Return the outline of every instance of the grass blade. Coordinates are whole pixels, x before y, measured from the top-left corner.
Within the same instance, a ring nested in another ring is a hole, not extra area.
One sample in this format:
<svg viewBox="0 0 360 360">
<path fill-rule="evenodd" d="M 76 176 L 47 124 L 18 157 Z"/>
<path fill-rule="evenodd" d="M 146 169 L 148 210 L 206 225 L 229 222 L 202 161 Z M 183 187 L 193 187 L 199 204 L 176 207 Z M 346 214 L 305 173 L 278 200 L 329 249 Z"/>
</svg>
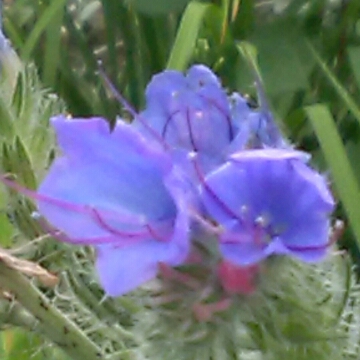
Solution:
<svg viewBox="0 0 360 360">
<path fill-rule="evenodd" d="M 317 63 L 329 81 L 345 104 L 349 110 L 354 116 L 360 124 L 360 109 L 349 93 L 345 88 L 339 81 L 326 64 L 312 45 L 308 43 L 309 48 Z"/>
<path fill-rule="evenodd" d="M 60 58 L 61 38 L 61 28 L 63 24 L 63 18 L 65 7 L 63 6 L 58 10 L 57 15 L 53 20 L 47 27 L 46 32 L 46 40 L 44 52 L 43 75 L 43 79 L 44 83 L 48 86 L 54 86 L 56 82 L 58 67 Z"/>
<path fill-rule="evenodd" d="M 353 231 L 357 241 L 360 245 L 360 192 L 359 185 L 355 177 L 343 144 L 329 109 L 324 105 L 319 104 L 307 107 L 306 106 L 305 111 L 314 129 L 319 142 L 331 171 L 335 184 L 337 192 L 343 204 Z"/>
<path fill-rule="evenodd" d="M 51 4 L 47 7 L 33 28 L 22 50 L 21 57 L 26 60 L 29 59 L 41 36 L 46 29 L 48 27 L 63 8 L 67 2 L 67 0 L 53 0 Z"/>
<path fill-rule="evenodd" d="M 205 15 L 211 4 L 192 1 L 187 7 L 182 18 L 172 50 L 167 64 L 167 68 L 182 71 L 187 67 L 195 47 L 197 38 Z"/>
</svg>

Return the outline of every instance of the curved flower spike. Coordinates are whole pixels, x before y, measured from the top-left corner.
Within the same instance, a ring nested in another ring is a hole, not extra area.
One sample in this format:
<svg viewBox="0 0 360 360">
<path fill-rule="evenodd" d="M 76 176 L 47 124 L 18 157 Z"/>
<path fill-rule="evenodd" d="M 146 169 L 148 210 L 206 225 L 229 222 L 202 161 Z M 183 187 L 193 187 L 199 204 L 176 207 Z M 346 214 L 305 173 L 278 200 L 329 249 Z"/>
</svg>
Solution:
<svg viewBox="0 0 360 360">
<path fill-rule="evenodd" d="M 311 169 L 303 162 L 304 156 L 303 152 L 277 149 L 243 151 L 233 155 L 228 162 L 215 170 L 202 179 L 201 199 L 209 216 L 223 227 L 223 232 L 220 236 L 220 248 L 225 259 L 242 266 L 254 264 L 273 254 L 280 254 L 291 255 L 308 262 L 318 261 L 324 256 L 329 245 L 329 222 L 328 217 L 334 207 L 334 202 L 323 177 Z"/>
<path fill-rule="evenodd" d="M 106 120 L 100 118 L 80 119 L 68 119 L 63 116 L 57 116 L 52 120 L 63 155 L 55 160 L 49 172 L 39 188 L 36 197 L 40 214 L 46 218 L 50 224 L 65 234 L 69 242 L 94 245 L 97 251 L 97 259 L 96 266 L 101 283 L 108 295 L 117 296 L 131 290 L 156 276 L 159 261 L 173 266 L 182 263 L 188 253 L 189 242 L 188 238 L 187 191 L 181 176 L 172 165 L 169 155 L 151 147 L 135 129 L 119 120 L 111 134 Z"/>
<path fill-rule="evenodd" d="M 195 152 L 199 154 L 199 159 L 204 167 L 209 168 L 222 162 L 228 146 L 235 137 L 235 130 L 230 111 L 230 105 L 227 96 L 218 79 L 210 69 L 202 65 L 196 65 L 190 68 L 186 76 L 178 71 L 168 70 L 154 76 L 147 88 L 146 93 L 147 106 L 134 122 L 134 126 L 140 128 L 141 132 L 150 137 L 154 137 L 144 125 L 144 121 L 161 136 L 165 143 L 174 149 L 184 153 Z"/>
</svg>

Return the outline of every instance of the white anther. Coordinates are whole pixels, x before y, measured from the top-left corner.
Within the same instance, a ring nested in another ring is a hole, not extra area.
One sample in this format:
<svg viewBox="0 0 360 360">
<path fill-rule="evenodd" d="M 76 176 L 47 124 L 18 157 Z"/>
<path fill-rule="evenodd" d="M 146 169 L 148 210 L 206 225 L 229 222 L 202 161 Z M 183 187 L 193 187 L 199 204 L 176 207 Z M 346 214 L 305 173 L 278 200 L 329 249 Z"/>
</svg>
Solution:
<svg viewBox="0 0 360 360">
<path fill-rule="evenodd" d="M 199 119 L 202 119 L 204 117 L 204 113 L 201 111 L 196 111 L 195 113 L 195 117 Z"/>
<path fill-rule="evenodd" d="M 246 215 L 248 213 L 249 209 L 247 205 L 242 205 L 240 209 L 240 213 L 243 215 Z"/>
<path fill-rule="evenodd" d="M 255 220 L 255 224 L 259 225 L 261 227 L 265 227 L 269 225 L 269 219 L 265 216 L 258 216 Z"/>
<path fill-rule="evenodd" d="M 39 212 L 35 211 L 34 210 L 31 214 L 31 217 L 36 220 L 39 220 L 41 218 L 41 214 Z"/>
</svg>

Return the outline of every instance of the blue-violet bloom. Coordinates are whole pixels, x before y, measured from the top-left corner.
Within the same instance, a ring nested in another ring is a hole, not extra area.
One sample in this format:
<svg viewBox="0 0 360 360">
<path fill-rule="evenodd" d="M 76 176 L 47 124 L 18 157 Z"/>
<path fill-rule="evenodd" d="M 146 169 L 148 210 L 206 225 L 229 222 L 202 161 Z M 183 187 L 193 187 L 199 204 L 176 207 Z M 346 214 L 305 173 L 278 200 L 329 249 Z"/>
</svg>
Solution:
<svg viewBox="0 0 360 360">
<path fill-rule="evenodd" d="M 147 107 L 134 120 L 133 125 L 150 138 L 154 138 L 154 133 L 173 150 L 185 156 L 191 152 L 196 152 L 204 170 L 208 170 L 223 162 L 226 155 L 229 144 L 234 140 L 236 128 L 231 115 L 231 103 L 219 80 L 211 70 L 203 65 L 193 65 L 185 75 L 175 70 L 167 70 L 154 76 L 146 88 L 146 97 Z M 245 103 L 243 110 L 245 115 L 251 111 Z"/>
<path fill-rule="evenodd" d="M 156 276 L 159 262 L 174 266 L 182 263 L 188 255 L 189 243 L 187 205 L 187 191 L 180 172 L 173 165 L 169 154 L 152 146 L 134 128 L 119 120 L 111 133 L 106 121 L 101 118 L 79 119 L 69 119 L 61 115 L 53 118 L 51 122 L 56 131 L 58 142 L 63 154 L 55 159 L 46 177 L 41 184 L 36 195 L 39 212 L 51 225 L 63 233 L 68 242 L 95 246 L 97 257 L 96 265 L 101 284 L 108 295 L 113 296 L 124 294 Z"/>
<path fill-rule="evenodd" d="M 229 98 L 231 102 L 231 111 L 232 121 L 234 125 L 236 137 L 232 142 L 228 152 L 233 153 L 245 148 L 251 149 L 272 148 L 291 148 L 289 144 L 282 134 L 268 106 L 261 81 L 257 78 L 255 82 L 257 88 L 257 92 L 260 105 L 258 109 L 250 109 L 248 103 L 237 93 L 232 94 Z"/>
<path fill-rule="evenodd" d="M 329 232 L 330 226 L 328 217 L 334 207 L 334 201 L 328 189 L 325 179 L 319 174 L 304 163 L 304 154 L 299 151 L 280 149 L 257 149 L 241 151 L 231 156 L 230 160 L 204 177 L 198 163 L 194 162 L 198 175 L 201 179 L 201 199 L 209 217 L 220 225 L 223 231 L 220 237 L 220 249 L 224 258 L 233 263 L 242 266 L 254 264 L 273 254 L 281 254 L 290 255 L 307 262 L 317 261 L 324 257 L 329 243 Z"/>
</svg>

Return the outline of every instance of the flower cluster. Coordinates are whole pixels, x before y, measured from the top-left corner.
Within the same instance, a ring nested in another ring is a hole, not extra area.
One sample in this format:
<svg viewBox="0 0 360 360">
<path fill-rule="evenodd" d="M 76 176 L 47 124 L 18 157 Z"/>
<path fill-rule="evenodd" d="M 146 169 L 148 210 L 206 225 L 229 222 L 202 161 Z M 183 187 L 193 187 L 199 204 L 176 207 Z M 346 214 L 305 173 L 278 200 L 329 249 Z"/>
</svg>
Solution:
<svg viewBox="0 0 360 360">
<path fill-rule="evenodd" d="M 324 257 L 329 244 L 329 215 L 333 209 L 334 202 L 323 177 L 307 165 L 308 155 L 292 149 L 282 137 L 267 108 L 252 109 L 239 94 L 227 95 L 216 76 L 205 66 L 195 65 L 184 75 L 177 71 L 166 71 L 154 76 L 146 90 L 146 107 L 129 125 L 119 118 L 112 131 L 103 118 L 68 118 L 62 115 L 51 118 L 62 154 L 56 158 L 35 196 L 40 214 L 62 234 L 61 238 L 70 243 L 93 245 L 97 254 L 96 266 L 100 282 L 108 295 L 117 296 L 126 293 L 158 275 L 159 264 L 174 267 L 189 261 L 197 242 L 206 246 L 207 239 L 216 237 L 218 257 L 217 273 L 224 288 L 230 292 L 252 290 L 250 280 L 260 262 L 271 255 L 290 255 L 306 262 L 318 261 Z"/>
</svg>

